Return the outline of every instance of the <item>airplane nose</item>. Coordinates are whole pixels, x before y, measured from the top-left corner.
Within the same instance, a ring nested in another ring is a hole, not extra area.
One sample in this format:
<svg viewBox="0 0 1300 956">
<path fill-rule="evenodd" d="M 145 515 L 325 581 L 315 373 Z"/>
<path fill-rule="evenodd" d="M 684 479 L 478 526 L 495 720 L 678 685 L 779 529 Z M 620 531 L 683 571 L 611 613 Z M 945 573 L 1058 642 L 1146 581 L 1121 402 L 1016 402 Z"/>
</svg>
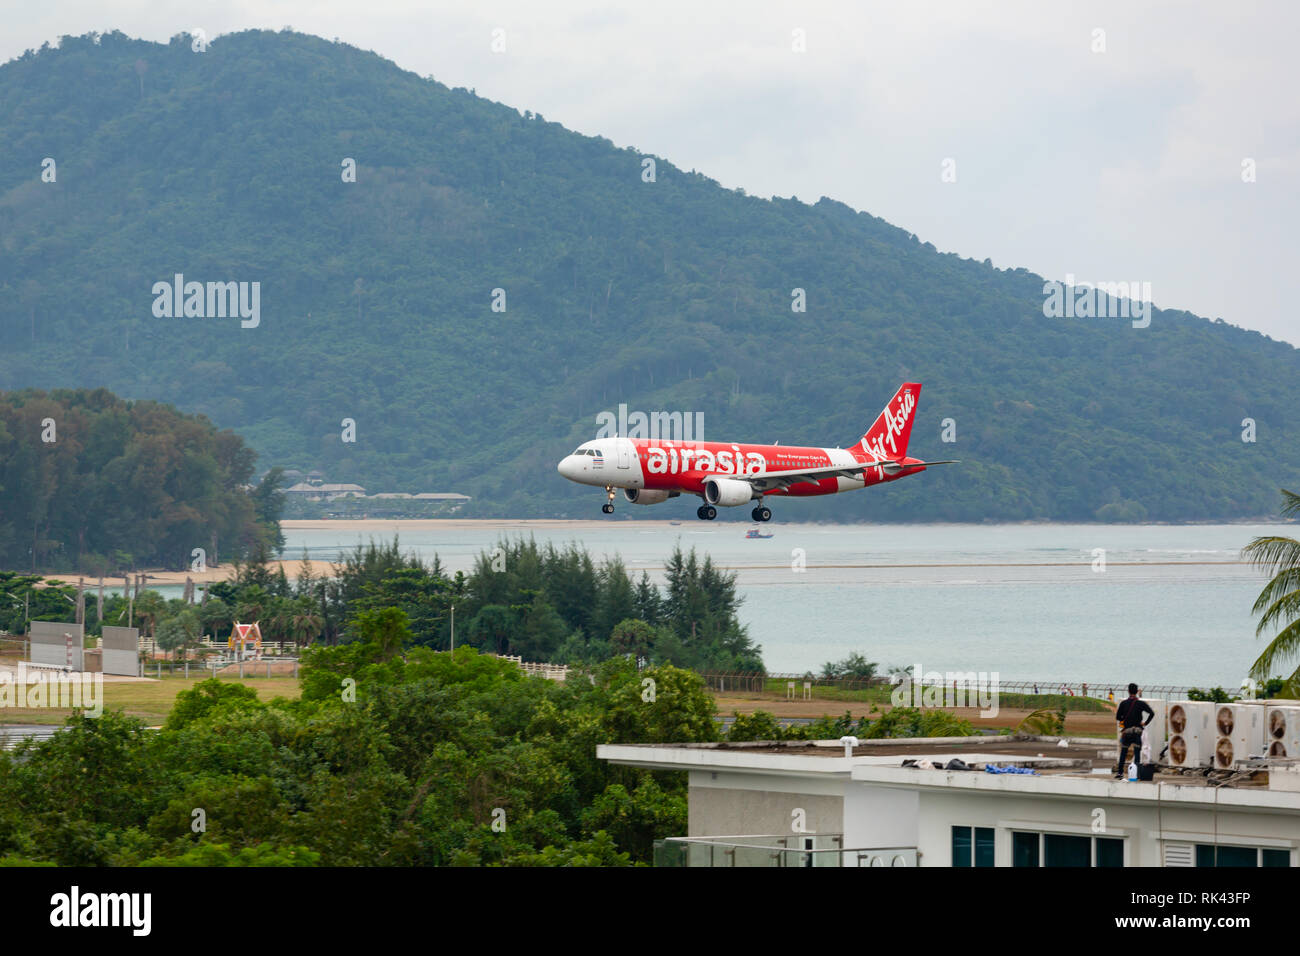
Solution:
<svg viewBox="0 0 1300 956">
<path fill-rule="evenodd" d="M 571 480 L 574 478 L 576 471 L 575 456 L 569 455 L 562 459 L 557 466 L 557 470 L 560 475 Z"/>
</svg>

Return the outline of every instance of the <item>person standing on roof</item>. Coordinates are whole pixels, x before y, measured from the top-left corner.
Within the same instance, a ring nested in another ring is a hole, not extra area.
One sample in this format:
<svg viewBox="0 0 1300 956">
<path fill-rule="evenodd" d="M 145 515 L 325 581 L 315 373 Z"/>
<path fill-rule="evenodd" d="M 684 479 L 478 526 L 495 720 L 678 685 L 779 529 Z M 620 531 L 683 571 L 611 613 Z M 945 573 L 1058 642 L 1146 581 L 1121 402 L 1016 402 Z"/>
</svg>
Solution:
<svg viewBox="0 0 1300 956">
<path fill-rule="evenodd" d="M 1134 762 L 1139 759 L 1144 728 L 1154 719 L 1154 712 L 1150 706 L 1139 697 L 1139 689 L 1137 684 L 1131 682 L 1128 686 L 1129 696 L 1118 705 L 1115 715 L 1119 733 L 1119 757 L 1114 776 L 1122 779 L 1127 762 L 1127 750 L 1132 746 Z"/>
</svg>

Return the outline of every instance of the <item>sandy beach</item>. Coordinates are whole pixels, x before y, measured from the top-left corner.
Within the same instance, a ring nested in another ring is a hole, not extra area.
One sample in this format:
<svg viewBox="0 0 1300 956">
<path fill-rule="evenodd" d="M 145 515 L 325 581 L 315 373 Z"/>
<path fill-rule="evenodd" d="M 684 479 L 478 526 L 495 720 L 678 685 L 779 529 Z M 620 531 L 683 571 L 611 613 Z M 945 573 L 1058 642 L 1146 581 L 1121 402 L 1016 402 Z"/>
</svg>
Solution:
<svg viewBox="0 0 1300 956">
<path fill-rule="evenodd" d="M 595 527 L 608 528 L 608 520 L 498 519 L 301 519 L 281 521 L 283 530 L 339 531 L 349 534 L 372 535 L 376 541 L 388 540 L 404 532 L 424 530 L 498 530 L 504 533 L 519 533 L 535 530 L 571 529 L 576 532 Z M 224 563 L 217 567 L 209 567 L 203 572 L 151 569 L 140 572 L 146 576 L 146 586 L 184 585 L 188 577 L 198 584 L 230 580 L 234 575 L 234 564 Z M 75 585 L 79 578 L 84 578 L 87 588 L 98 588 L 98 580 L 73 572 L 44 574 L 47 579 Z M 300 559 L 285 559 L 269 562 L 273 570 L 279 566 L 292 581 L 300 576 L 304 562 Z M 628 528 L 669 526 L 667 520 L 649 521 L 620 520 L 618 526 Z M 330 562 L 312 562 L 313 574 L 329 573 Z M 122 576 L 104 578 L 105 588 L 122 588 Z"/>
<path fill-rule="evenodd" d="M 188 578 L 198 584 L 219 582 L 232 578 L 235 570 L 233 564 L 224 564 L 215 568 L 209 568 L 202 572 L 161 570 L 157 569 L 137 572 L 145 576 L 145 587 L 174 585 L 183 586 Z M 56 581 L 75 586 L 79 579 L 84 581 L 88 592 L 97 591 L 100 580 L 75 573 L 48 573 L 43 575 L 47 582 Z M 300 574 L 303 562 L 299 560 L 269 561 L 273 570 L 277 567 L 283 567 L 287 576 L 292 580 Z M 123 576 L 104 577 L 103 583 L 106 590 L 122 590 Z M 323 562 L 314 564 L 313 573 L 318 575 L 329 570 L 329 564 Z"/>
<path fill-rule="evenodd" d="M 685 519 L 634 520 L 622 518 L 566 519 L 287 519 L 280 522 L 283 531 L 332 530 L 344 530 L 350 532 L 373 533 L 378 537 L 387 537 L 407 531 L 460 529 L 514 531 L 572 529 L 576 531 L 596 528 L 607 529 L 614 523 L 620 528 L 663 528 L 675 521 L 679 524 L 703 525 L 692 515 L 688 523 Z"/>
</svg>

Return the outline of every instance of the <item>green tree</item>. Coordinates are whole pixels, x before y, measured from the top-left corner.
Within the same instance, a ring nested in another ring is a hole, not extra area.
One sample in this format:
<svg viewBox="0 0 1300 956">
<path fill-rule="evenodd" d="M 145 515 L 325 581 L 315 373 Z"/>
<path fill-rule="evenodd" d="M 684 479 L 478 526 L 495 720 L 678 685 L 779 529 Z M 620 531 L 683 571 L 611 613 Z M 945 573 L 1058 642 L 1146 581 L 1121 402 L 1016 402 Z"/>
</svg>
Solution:
<svg viewBox="0 0 1300 956">
<path fill-rule="evenodd" d="M 822 667 L 821 677 L 828 679 L 848 679 L 869 680 L 875 676 L 879 665 L 875 662 L 868 661 L 861 652 L 853 652 L 844 659 L 838 662 L 828 662 Z"/>
<path fill-rule="evenodd" d="M 263 477 L 250 495 L 255 519 L 262 535 L 262 543 L 277 555 L 284 551 L 285 539 L 279 523 L 284 507 L 286 497 L 282 489 L 284 485 L 284 469 L 278 466 L 271 468 Z"/>
<path fill-rule="evenodd" d="M 639 671 L 627 661 L 615 658 L 597 670 L 596 679 L 606 683 L 608 698 L 604 720 L 612 742 L 628 743 L 713 741 L 717 739 L 713 698 L 705 691 L 702 678 L 695 673 L 668 665 L 645 668 Z"/>
<path fill-rule="evenodd" d="M 293 603 L 289 626 L 289 635 L 299 648 L 306 646 L 319 636 L 325 624 L 324 616 L 319 613 L 311 597 L 304 596 L 296 599 Z"/>
<path fill-rule="evenodd" d="M 166 600 L 159 592 L 146 588 L 134 601 L 133 614 L 143 637 L 156 638 L 156 627 L 159 620 L 166 615 L 168 609 Z"/>
<path fill-rule="evenodd" d="M 384 608 L 379 610 L 361 611 L 354 615 L 349 625 L 349 632 L 357 641 L 376 645 L 379 660 L 387 660 L 399 655 L 411 639 L 407 616 L 405 612 L 397 608 Z"/>
<path fill-rule="evenodd" d="M 178 694 L 164 726 L 170 730 L 178 730 L 210 714 L 215 710 L 233 707 L 245 709 L 259 707 L 257 691 L 245 685 L 209 678 Z"/>
<path fill-rule="evenodd" d="M 1243 550 L 1243 556 L 1254 566 L 1262 569 L 1271 576 L 1254 604 L 1253 613 L 1260 615 L 1256 632 L 1258 637 L 1274 626 L 1279 630 L 1251 667 L 1251 678 L 1264 683 L 1279 668 L 1285 670 L 1293 664 L 1300 649 L 1300 542 L 1292 537 L 1273 535 L 1254 538 Z M 1293 518 L 1300 515 L 1300 495 L 1283 489 L 1282 518 Z M 1300 696 L 1300 666 L 1296 666 L 1287 678 L 1284 693 L 1290 697 Z"/>
<path fill-rule="evenodd" d="M 203 842 L 177 856 L 157 856 L 142 862 L 143 867 L 294 867 L 315 866 L 319 864 L 321 855 L 305 847 L 262 844 L 235 849 L 227 845 Z"/>
<path fill-rule="evenodd" d="M 617 846 L 630 852 L 632 858 L 643 860 L 651 858 L 655 839 L 668 835 L 679 835 L 687 832 L 687 802 L 680 794 L 667 792 L 647 772 L 630 793 L 623 784 L 610 784 L 581 815 L 583 830 L 592 836 L 599 832 L 607 832 Z"/>
<path fill-rule="evenodd" d="M 976 733 L 971 723 L 944 710 L 894 707 L 870 723 L 859 736 L 869 739 L 912 737 L 943 737 L 970 736 Z"/>
<path fill-rule="evenodd" d="M 759 710 L 749 714 L 742 714 L 733 710 L 732 720 L 727 729 L 726 740 L 734 742 L 765 740 L 777 741 L 787 739 L 786 728 L 781 725 L 773 714 L 766 711 Z"/>
<path fill-rule="evenodd" d="M 198 612 L 190 607 L 164 619 L 156 626 L 155 639 L 158 647 L 175 656 L 179 652 L 197 644 L 202 632 L 202 626 Z"/>
<path fill-rule="evenodd" d="M 610 636 L 610 646 L 614 653 L 631 655 L 635 659 L 648 658 L 659 635 L 656 629 L 644 621 L 635 619 L 624 619 L 614 627 Z"/>
<path fill-rule="evenodd" d="M 204 632 L 212 637 L 215 641 L 228 637 L 233 628 L 234 614 L 225 601 L 218 597 L 210 597 L 204 603 L 198 606 L 197 612 Z"/>
</svg>

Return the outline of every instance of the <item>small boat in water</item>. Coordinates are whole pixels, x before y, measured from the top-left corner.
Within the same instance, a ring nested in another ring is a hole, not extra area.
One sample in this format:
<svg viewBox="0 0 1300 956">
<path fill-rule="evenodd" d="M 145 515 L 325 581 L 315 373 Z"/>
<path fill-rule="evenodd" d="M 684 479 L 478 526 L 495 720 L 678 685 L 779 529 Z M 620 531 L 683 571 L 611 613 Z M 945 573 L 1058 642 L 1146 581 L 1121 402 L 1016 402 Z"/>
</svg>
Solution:
<svg viewBox="0 0 1300 956">
<path fill-rule="evenodd" d="M 775 536 L 771 532 L 764 534 L 759 527 L 754 527 L 747 530 L 745 537 L 748 539 L 768 539 Z"/>
</svg>

